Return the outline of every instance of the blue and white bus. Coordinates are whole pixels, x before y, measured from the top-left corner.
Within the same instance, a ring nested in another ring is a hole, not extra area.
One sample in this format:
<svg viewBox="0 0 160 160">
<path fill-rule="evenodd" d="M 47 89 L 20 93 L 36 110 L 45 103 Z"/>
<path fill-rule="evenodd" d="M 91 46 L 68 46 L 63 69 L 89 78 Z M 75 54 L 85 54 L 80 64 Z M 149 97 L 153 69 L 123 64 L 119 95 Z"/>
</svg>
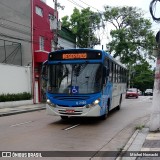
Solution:
<svg viewBox="0 0 160 160">
<path fill-rule="evenodd" d="M 106 52 L 102 50 L 88 49 L 69 49 L 65 50 L 60 50 L 49 53 L 48 60 L 44 62 L 43 67 L 42 76 L 46 75 L 46 67 L 47 69 L 47 83 L 47 90 L 46 95 L 47 99 L 46 110 L 49 115 L 61 116 L 62 120 L 72 116 L 77 117 L 100 117 L 104 119 L 111 109 L 115 108 L 120 109 L 123 95 L 125 94 L 126 90 L 127 71 L 125 67 L 116 61 L 111 55 Z"/>
</svg>

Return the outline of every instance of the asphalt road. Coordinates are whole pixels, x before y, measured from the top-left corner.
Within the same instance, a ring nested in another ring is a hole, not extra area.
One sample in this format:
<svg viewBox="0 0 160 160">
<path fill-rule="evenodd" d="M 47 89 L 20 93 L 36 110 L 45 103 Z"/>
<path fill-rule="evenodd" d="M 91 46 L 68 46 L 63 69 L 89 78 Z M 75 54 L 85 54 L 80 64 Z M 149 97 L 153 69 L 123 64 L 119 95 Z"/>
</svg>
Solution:
<svg viewBox="0 0 160 160">
<path fill-rule="evenodd" d="M 94 151 L 95 153 L 90 159 L 96 159 L 98 159 L 94 157 L 98 151 L 119 151 L 122 149 L 134 132 L 136 127 L 139 127 L 147 123 L 149 118 L 149 114 L 151 110 L 151 104 L 152 100 L 148 97 L 141 96 L 137 99 L 125 99 L 122 104 L 121 110 L 117 111 L 118 110 L 112 111 L 106 120 L 100 120 L 96 118 L 71 118 L 66 121 L 63 120 L 59 117 L 54 117 L 46 115 L 45 111 L 38 111 L 9 116 L 0 118 L 0 150 L 3 151 Z M 88 159 L 90 158 L 85 158 L 79 157 L 78 159 Z M 61 159 L 59 158 L 54 157 L 54 159 Z M 72 158 L 68 157 L 68 159 L 76 159 Z M 114 159 L 112 156 L 110 159 Z M 67 159 L 66 157 L 63 159 Z"/>
</svg>

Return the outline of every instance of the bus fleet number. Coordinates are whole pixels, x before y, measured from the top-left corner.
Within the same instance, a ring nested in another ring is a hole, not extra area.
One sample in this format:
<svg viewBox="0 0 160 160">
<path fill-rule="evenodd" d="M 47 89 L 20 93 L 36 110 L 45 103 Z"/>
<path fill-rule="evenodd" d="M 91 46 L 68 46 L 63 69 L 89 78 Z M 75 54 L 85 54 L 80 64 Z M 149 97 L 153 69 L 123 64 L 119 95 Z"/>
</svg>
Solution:
<svg viewBox="0 0 160 160">
<path fill-rule="evenodd" d="M 76 105 L 86 105 L 86 101 L 78 101 L 77 100 Z"/>
</svg>

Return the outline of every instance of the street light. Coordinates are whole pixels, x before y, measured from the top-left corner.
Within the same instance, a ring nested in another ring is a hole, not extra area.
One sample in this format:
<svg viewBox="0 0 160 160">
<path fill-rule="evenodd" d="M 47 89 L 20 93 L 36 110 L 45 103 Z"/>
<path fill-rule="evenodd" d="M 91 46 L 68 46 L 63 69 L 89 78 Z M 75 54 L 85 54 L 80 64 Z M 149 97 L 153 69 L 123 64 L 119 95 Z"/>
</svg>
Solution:
<svg viewBox="0 0 160 160">
<path fill-rule="evenodd" d="M 158 44 L 158 48 L 153 50 L 153 54 L 157 59 L 155 73 L 154 86 L 153 97 L 152 106 L 152 110 L 150 119 L 150 123 L 149 127 L 150 131 L 159 131 L 160 129 L 160 31 L 159 31 L 156 36 L 156 40 Z"/>
</svg>

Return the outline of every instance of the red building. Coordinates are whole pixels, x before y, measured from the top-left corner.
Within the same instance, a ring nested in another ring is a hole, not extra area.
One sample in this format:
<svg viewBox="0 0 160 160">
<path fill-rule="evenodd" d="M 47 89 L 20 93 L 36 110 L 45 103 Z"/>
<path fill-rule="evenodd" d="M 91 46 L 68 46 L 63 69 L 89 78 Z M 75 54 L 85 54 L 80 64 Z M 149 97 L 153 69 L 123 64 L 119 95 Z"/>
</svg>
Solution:
<svg viewBox="0 0 160 160">
<path fill-rule="evenodd" d="M 48 53 L 52 50 L 53 50 L 52 44 L 53 44 L 54 33 L 51 26 L 53 24 L 54 16 L 54 9 L 47 5 L 44 0 L 33 0 L 32 3 L 32 12 L 31 10 L 32 16 L 32 40 L 33 66 L 33 87 L 34 103 L 38 103 L 41 102 L 42 98 L 41 91 L 41 70 L 42 64 L 48 57 Z"/>
</svg>

